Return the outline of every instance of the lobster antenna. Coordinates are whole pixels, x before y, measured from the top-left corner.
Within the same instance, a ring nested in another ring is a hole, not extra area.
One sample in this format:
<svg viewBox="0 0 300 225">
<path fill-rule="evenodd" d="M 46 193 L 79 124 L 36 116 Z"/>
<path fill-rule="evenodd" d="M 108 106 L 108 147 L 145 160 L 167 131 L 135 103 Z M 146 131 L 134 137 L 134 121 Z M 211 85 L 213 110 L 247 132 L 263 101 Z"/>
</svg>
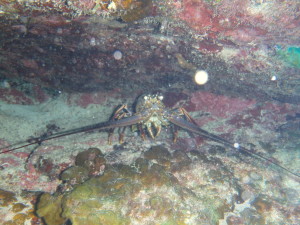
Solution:
<svg viewBox="0 0 300 225">
<path fill-rule="evenodd" d="M 83 127 L 57 133 L 49 136 L 43 137 L 43 135 L 39 137 L 30 139 L 20 143 L 28 143 L 17 147 L 0 152 L 0 154 L 4 154 L 10 152 L 26 147 L 36 144 L 40 145 L 45 141 L 54 139 L 70 135 L 89 131 L 98 130 L 104 130 L 112 128 L 115 128 L 116 126 L 120 127 L 124 127 L 132 125 L 142 121 L 143 118 L 142 118 L 138 116 L 132 116 L 130 117 L 121 119 L 117 121 L 113 121 L 103 122 Z M 13 146 L 8 146 L 3 148 L 0 150 L 11 147 Z"/>
<path fill-rule="evenodd" d="M 192 123 L 187 123 L 187 121 L 181 118 L 172 118 L 172 117 L 168 119 L 174 124 L 189 131 L 197 134 L 211 140 L 229 147 L 235 150 L 239 150 L 252 156 L 268 162 L 273 165 L 299 178 L 300 178 L 300 175 L 284 167 L 268 158 L 250 150 L 244 147 L 240 146 L 236 143 L 233 143 L 216 135 L 210 133 L 198 127 L 196 124 Z"/>
<path fill-rule="evenodd" d="M 54 139 L 70 135 L 83 132 L 91 131 L 97 129 L 101 129 L 99 130 L 105 129 L 105 128 L 108 123 L 107 122 L 105 123 L 100 123 L 83 127 L 70 130 L 57 133 L 49 136 L 43 137 L 43 135 L 39 137 L 29 139 L 20 143 L 28 143 L 11 149 L 0 152 L 0 154 L 4 154 L 7 153 L 20 149 L 33 145 L 37 144 L 40 145 L 45 141 Z M 8 148 L 13 146 L 8 146 L 3 148 L 2 149 Z"/>
<path fill-rule="evenodd" d="M 201 135 L 203 136 L 214 141 L 224 144 L 226 144 L 231 148 L 236 150 L 240 150 L 240 151 L 252 156 L 268 162 L 275 166 L 276 166 L 289 173 L 295 176 L 300 178 L 300 175 L 284 167 L 268 158 L 262 155 L 252 151 L 244 147 L 238 145 L 240 144 L 236 143 L 232 143 L 224 139 L 218 137 L 218 139 L 217 139 L 214 137 L 210 137 L 204 134 Z"/>
</svg>

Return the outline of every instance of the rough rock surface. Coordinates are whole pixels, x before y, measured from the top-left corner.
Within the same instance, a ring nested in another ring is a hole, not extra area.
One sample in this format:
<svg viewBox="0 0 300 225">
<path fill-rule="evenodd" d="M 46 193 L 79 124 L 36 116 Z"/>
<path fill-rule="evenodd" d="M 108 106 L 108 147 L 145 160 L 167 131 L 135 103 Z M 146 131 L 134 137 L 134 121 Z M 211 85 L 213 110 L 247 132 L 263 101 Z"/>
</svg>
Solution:
<svg viewBox="0 0 300 225">
<path fill-rule="evenodd" d="M 300 68 L 300 17 L 298 0 L 123 0 L 69 0 L 65 1 L 57 0 L 0 0 L 0 144 L 1 152 L 11 149 L 21 143 L 26 144 L 28 139 L 108 120 L 117 105 L 127 104 L 130 110 L 139 95 L 160 91 L 165 97 L 163 101 L 168 108 L 184 107 L 202 128 L 232 142 L 236 142 L 256 153 L 260 154 L 294 172 L 299 174 Z M 113 135 L 113 145 L 107 145 L 107 132 L 89 132 L 56 139 L 0 155 L 0 223 L 5 225 L 20 224 L 42 224 L 33 212 L 37 212 L 49 224 L 60 224 L 69 219 L 72 223 L 137 224 L 156 221 L 168 224 L 232 224 L 299 224 L 299 200 L 300 190 L 298 178 L 264 161 L 238 153 L 227 146 L 218 145 L 201 137 L 180 130 L 177 143 L 172 142 L 172 129 L 166 126 L 155 140 L 147 139 L 143 142 L 135 129 L 126 129 L 124 144 L 118 144 L 118 134 Z M 208 82 L 200 87 L 194 81 L 195 70 L 205 70 L 208 74 Z M 71 208 L 79 214 L 72 214 Z"/>
<path fill-rule="evenodd" d="M 198 0 L 156 1 L 147 0 L 105 1 L 84 0 L 74 1 L 33 1 L 21 0 L 17 1 L 1 1 L 1 15 L 0 57 L 1 79 L 14 85 L 12 78 L 19 78 L 39 86 L 49 87 L 52 91 L 87 92 L 98 90 L 112 90 L 117 87 L 123 92 L 149 90 L 172 87 L 185 83 L 183 88 L 199 89 L 193 81 L 195 69 L 208 70 L 210 82 L 203 88 L 219 94 L 265 99 L 275 99 L 285 102 L 299 103 L 299 47 L 299 4 L 298 0 L 286 1 L 223 0 L 219 1 Z M 113 54 L 118 49 L 124 56 L 120 59 L 114 59 Z"/>
<path fill-rule="evenodd" d="M 280 189 L 276 184 L 276 177 L 264 177 L 260 171 L 248 171 L 249 168 L 232 168 L 237 159 L 232 159 L 224 164 L 220 159 L 221 155 L 209 157 L 195 151 L 187 153 L 179 151 L 169 152 L 167 148 L 160 146 L 154 146 L 136 159 L 129 165 L 118 164 L 114 165 L 106 165 L 102 175 L 90 178 L 84 177 L 84 180 L 78 181 L 79 173 L 71 168 L 66 170 L 70 176 L 64 182 L 57 192 L 52 195 L 46 193 L 41 196 L 37 208 L 37 214 L 43 218 L 48 225 L 59 225 L 69 220 L 73 225 L 104 224 L 221 224 L 226 221 L 227 224 L 238 224 L 233 221 L 239 220 L 241 224 L 296 223 L 297 219 L 295 205 L 285 202 L 287 198 L 279 194 Z M 82 154 L 90 154 L 96 150 L 91 149 L 80 153 L 82 158 Z M 274 195 L 267 194 L 270 189 L 278 194 Z M 88 158 L 81 163 L 87 165 Z M 286 213 L 286 208 L 289 208 L 288 219 Z M 245 177 L 250 178 L 245 183 Z M 276 220 L 273 215 L 277 215 Z"/>
</svg>

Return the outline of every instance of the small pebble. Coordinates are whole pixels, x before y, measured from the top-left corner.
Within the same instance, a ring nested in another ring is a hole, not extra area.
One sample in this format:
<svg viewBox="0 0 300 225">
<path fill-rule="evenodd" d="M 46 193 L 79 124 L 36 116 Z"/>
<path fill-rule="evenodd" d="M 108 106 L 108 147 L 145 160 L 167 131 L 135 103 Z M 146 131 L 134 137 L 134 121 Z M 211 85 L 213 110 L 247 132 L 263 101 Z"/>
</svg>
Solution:
<svg viewBox="0 0 300 225">
<path fill-rule="evenodd" d="M 254 181 L 262 180 L 262 176 L 259 174 L 255 172 L 251 172 L 250 175 L 251 179 L 256 180 Z"/>
<path fill-rule="evenodd" d="M 96 41 L 95 38 L 91 38 L 90 40 L 90 44 L 91 46 L 95 46 L 96 45 Z"/>
<path fill-rule="evenodd" d="M 4 88 L 10 88 L 10 83 L 6 80 L 2 81 L 2 82 L 0 86 Z"/>
<path fill-rule="evenodd" d="M 241 197 L 244 201 L 246 201 L 250 199 L 250 201 L 254 200 L 255 198 L 255 196 L 253 192 L 246 190 L 242 192 Z"/>
<path fill-rule="evenodd" d="M 297 191 L 297 190 L 290 188 L 286 188 L 282 190 L 287 201 L 295 204 L 300 204 L 300 200 L 299 196 L 300 197 L 298 192 Z"/>
<path fill-rule="evenodd" d="M 62 34 L 63 32 L 62 28 L 57 28 L 57 32 L 58 34 Z"/>
<path fill-rule="evenodd" d="M 250 183 L 251 180 L 249 176 L 246 176 L 242 178 L 242 182 L 246 184 L 249 183 Z"/>
</svg>

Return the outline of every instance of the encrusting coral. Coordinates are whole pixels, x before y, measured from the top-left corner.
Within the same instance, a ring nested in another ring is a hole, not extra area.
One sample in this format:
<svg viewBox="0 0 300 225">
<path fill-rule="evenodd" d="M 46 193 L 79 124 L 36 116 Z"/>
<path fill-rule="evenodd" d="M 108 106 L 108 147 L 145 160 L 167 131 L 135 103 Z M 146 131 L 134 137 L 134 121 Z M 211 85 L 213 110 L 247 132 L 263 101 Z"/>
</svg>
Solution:
<svg viewBox="0 0 300 225">
<path fill-rule="evenodd" d="M 224 212 L 230 209 L 229 205 L 223 197 L 213 194 L 214 190 L 208 187 L 205 196 L 201 189 L 206 187 L 205 183 L 194 186 L 194 190 L 189 190 L 188 186 L 196 184 L 195 181 L 183 182 L 182 177 L 178 180 L 175 174 L 180 173 L 180 176 L 194 176 L 192 171 L 186 173 L 189 168 L 196 166 L 191 164 L 192 160 L 184 152 L 171 154 L 166 148 L 159 146 L 155 146 L 145 153 L 143 158 L 138 158 L 132 165 L 106 165 L 103 175 L 86 178 L 86 173 L 82 173 L 84 177 L 83 181 L 78 179 L 78 164 L 85 166 L 89 164 L 84 154 L 97 153 L 99 158 L 103 157 L 99 150 L 91 149 L 79 154 L 76 159 L 77 163 L 76 170 L 72 167 L 64 172 L 62 176 L 65 179 L 78 181 L 71 187 L 61 189 L 53 195 L 46 193 L 42 195 L 37 206 L 37 214 L 45 220 L 48 225 L 55 225 L 70 220 L 73 225 L 82 224 L 138 224 L 155 222 L 161 224 L 190 224 L 197 221 L 202 221 L 209 219 L 212 223 L 221 218 Z M 234 192 L 229 182 L 224 181 L 224 188 Z M 194 204 L 200 204 L 197 208 L 193 207 Z M 209 204 L 212 200 L 215 204 Z M 199 162 L 203 160 L 197 158 Z M 64 175 L 68 173 L 68 178 Z M 68 181 L 65 180 L 65 186 Z"/>
<path fill-rule="evenodd" d="M 117 164 L 110 165 L 105 161 L 105 157 L 99 149 L 92 148 L 78 154 L 75 161 L 76 165 L 64 171 L 61 176 L 63 183 L 53 195 L 46 193 L 42 194 L 37 205 L 36 213 L 49 225 L 57 225 L 69 221 L 72 225 L 129 224 L 216 224 L 225 219 L 229 223 L 238 220 L 248 224 L 255 217 L 256 224 L 264 224 L 272 219 L 268 213 L 272 211 L 280 213 L 280 209 L 276 205 L 274 197 L 265 195 L 268 200 L 268 207 L 264 207 L 266 200 L 262 203 L 256 196 L 247 194 L 256 190 L 256 186 L 261 189 L 258 183 L 251 187 L 238 180 L 245 176 L 245 170 L 235 174 L 230 166 L 226 165 L 216 156 L 207 157 L 205 154 L 194 151 L 186 153 L 182 151 L 170 151 L 162 146 L 153 146 L 141 156 L 129 165 Z M 101 161 L 96 170 L 94 162 Z M 249 201 L 247 196 L 252 197 Z"/>
</svg>

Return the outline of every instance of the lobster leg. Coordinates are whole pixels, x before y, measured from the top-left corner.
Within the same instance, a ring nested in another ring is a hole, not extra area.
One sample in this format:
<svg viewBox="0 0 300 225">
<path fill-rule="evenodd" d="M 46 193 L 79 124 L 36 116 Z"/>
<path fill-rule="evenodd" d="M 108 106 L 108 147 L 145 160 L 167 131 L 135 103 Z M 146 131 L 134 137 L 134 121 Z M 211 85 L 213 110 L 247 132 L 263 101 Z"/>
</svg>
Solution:
<svg viewBox="0 0 300 225">
<path fill-rule="evenodd" d="M 128 110 L 127 105 L 123 105 L 118 108 L 117 109 L 113 115 L 110 120 L 112 121 L 116 121 L 121 119 L 126 118 L 132 115 L 132 113 Z M 119 131 L 119 143 L 123 143 L 124 135 L 124 134 L 126 127 L 122 127 L 124 128 L 118 128 L 122 130 Z M 114 130 L 114 128 L 111 128 L 108 133 L 108 144 L 111 145 L 112 143 L 112 138 Z"/>
<path fill-rule="evenodd" d="M 181 108 L 176 109 L 179 111 L 179 115 L 183 115 L 188 121 L 193 123 L 194 124 L 198 126 L 196 122 L 195 121 L 185 109 L 181 107 Z"/>
<path fill-rule="evenodd" d="M 162 128 L 161 125 L 158 125 L 154 123 L 154 128 L 155 126 L 156 132 L 155 137 L 159 136 L 160 133 Z"/>
<path fill-rule="evenodd" d="M 144 130 L 142 124 L 139 124 L 137 125 L 140 133 L 141 137 L 143 140 L 144 142 L 146 139 L 146 135 Z"/>
<path fill-rule="evenodd" d="M 184 108 L 180 107 L 181 108 L 178 108 L 174 110 L 173 109 L 173 113 L 175 113 L 175 114 L 180 116 L 186 120 L 192 123 L 197 126 L 199 125 L 195 122 L 195 121 L 190 115 Z M 172 126 L 174 127 L 174 132 L 173 130 L 174 134 L 173 141 L 175 143 L 177 141 L 178 135 L 178 126 Z M 190 136 L 194 137 L 193 132 L 189 131 Z"/>
<path fill-rule="evenodd" d="M 124 133 L 126 129 L 126 127 L 123 127 L 119 128 L 119 142 L 120 144 L 124 143 L 124 135 L 125 137 Z"/>
<path fill-rule="evenodd" d="M 151 123 L 147 123 L 146 128 L 148 132 L 152 139 L 156 138 L 155 137 L 153 133 L 152 124 Z"/>
<path fill-rule="evenodd" d="M 178 126 L 172 125 L 173 137 L 173 143 L 176 143 L 177 142 L 178 134 Z"/>
</svg>

